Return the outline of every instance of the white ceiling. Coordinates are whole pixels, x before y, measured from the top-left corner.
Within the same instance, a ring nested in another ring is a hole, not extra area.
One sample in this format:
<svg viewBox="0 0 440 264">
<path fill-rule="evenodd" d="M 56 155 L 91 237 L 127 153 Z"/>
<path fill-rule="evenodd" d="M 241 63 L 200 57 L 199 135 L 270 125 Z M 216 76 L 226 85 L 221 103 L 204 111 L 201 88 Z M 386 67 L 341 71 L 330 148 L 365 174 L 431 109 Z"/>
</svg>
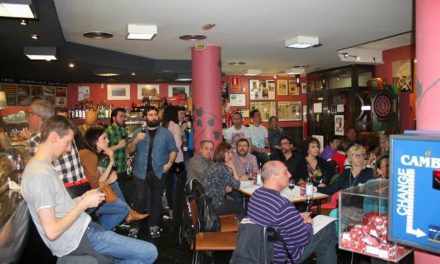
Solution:
<svg viewBox="0 0 440 264">
<path fill-rule="evenodd" d="M 240 74 L 247 68 L 263 70 L 263 74 L 273 74 L 281 72 L 295 65 L 309 65 L 308 72 L 345 65 L 339 59 L 336 51 L 392 36 L 413 30 L 413 0 L 407 0 L 238 0 L 184 0 L 126 0 L 54 0 L 65 40 L 69 42 L 92 46 L 155 59 L 191 60 L 190 48 L 196 44 L 215 44 L 222 47 L 223 72 L 227 74 Z M 128 23 L 145 24 L 154 24 L 158 26 L 158 35 L 151 41 L 126 40 Z M 323 46 L 304 50 L 284 48 L 284 41 L 299 34 L 317 36 Z M 391 43 L 381 42 L 374 48 L 387 49 L 410 44 L 410 37 L 399 37 Z M 113 39 L 97 40 L 84 38 L 82 34 L 89 31 L 104 31 L 114 34 Z M 188 42 L 177 38 L 185 34 L 203 34 L 209 38 L 196 42 Z M 216 23 L 215 27 L 208 31 L 203 31 L 202 26 L 207 23 Z M 246 62 L 245 66 L 230 66 L 227 62 L 240 61 Z"/>
</svg>

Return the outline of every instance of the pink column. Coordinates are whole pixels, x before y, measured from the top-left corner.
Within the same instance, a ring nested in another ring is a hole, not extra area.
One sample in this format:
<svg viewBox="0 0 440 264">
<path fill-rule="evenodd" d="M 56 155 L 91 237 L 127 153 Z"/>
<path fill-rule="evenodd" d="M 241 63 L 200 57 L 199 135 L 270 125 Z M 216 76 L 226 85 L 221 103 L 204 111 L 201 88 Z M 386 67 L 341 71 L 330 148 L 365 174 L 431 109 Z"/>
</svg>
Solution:
<svg viewBox="0 0 440 264">
<path fill-rule="evenodd" d="M 194 146 L 197 152 L 201 141 L 206 140 L 212 140 L 215 145 L 223 141 L 222 132 L 222 110 L 221 87 L 221 47 L 212 45 L 199 45 L 192 48 L 192 87 L 193 109 L 193 114 L 194 120 L 193 124 L 194 132 Z"/>
<path fill-rule="evenodd" d="M 436 0 L 416 0 L 416 55 L 417 63 L 415 64 L 416 70 L 417 87 L 416 116 L 418 130 L 435 130 L 440 131 L 440 67 L 440 54 L 439 50 L 440 44 L 440 32 L 439 28 L 440 22 L 440 1 Z"/>
<path fill-rule="evenodd" d="M 438 50 L 440 43 L 440 31 L 437 26 L 440 25 L 440 1 L 436 0 L 416 0 L 416 56 L 417 60 L 416 67 L 417 89 L 416 109 L 417 127 L 418 130 L 435 130 L 440 131 L 440 73 L 440 53 Z M 416 250 L 414 254 L 414 263 L 418 264 L 431 263 L 440 263 L 440 256 L 438 255 Z"/>
</svg>

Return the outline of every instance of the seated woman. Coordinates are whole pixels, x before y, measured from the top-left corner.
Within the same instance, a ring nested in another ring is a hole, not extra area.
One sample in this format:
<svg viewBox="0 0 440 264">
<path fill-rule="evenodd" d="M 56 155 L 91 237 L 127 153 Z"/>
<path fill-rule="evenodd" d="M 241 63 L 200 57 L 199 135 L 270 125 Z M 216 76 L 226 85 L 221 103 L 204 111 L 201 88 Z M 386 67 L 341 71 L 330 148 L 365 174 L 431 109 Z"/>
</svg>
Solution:
<svg viewBox="0 0 440 264">
<path fill-rule="evenodd" d="M 304 153 L 309 179 L 313 184 L 314 186 L 323 187 L 329 185 L 333 175 L 333 172 L 326 160 L 319 157 L 320 151 L 320 143 L 316 138 L 310 137 L 305 140 L 304 145 Z"/>
<path fill-rule="evenodd" d="M 117 173 L 111 170 L 114 164 L 113 151 L 109 149 L 108 145 L 109 141 L 104 128 L 99 126 L 95 126 L 87 130 L 84 137 L 85 148 L 79 151 L 81 163 L 84 169 L 85 175 L 87 177 L 92 188 L 103 188 L 110 185 L 118 198 L 112 202 L 105 202 L 98 208 L 97 212 L 99 215 L 99 222 L 105 230 L 110 230 L 119 224 L 124 220 L 128 223 L 132 221 L 140 220 L 146 218 L 149 214 L 140 214 L 130 208 L 124 200 L 122 194 L 116 181 L 117 179 Z M 109 162 L 102 172 L 99 169 L 99 161 L 98 156 L 105 155 L 109 158 Z"/>
<path fill-rule="evenodd" d="M 240 216 L 243 212 L 241 204 L 238 203 L 231 200 L 225 199 L 226 192 L 234 189 L 238 189 L 240 185 L 240 179 L 236 169 L 232 161 L 232 156 L 231 145 L 227 143 L 220 143 L 216 148 L 214 152 L 214 163 L 208 170 L 205 176 L 200 180 L 205 190 L 206 195 L 212 198 L 212 204 L 218 215 L 234 213 Z"/>
<path fill-rule="evenodd" d="M 365 148 L 360 145 L 356 144 L 348 149 L 347 154 L 347 159 L 351 165 L 351 169 L 345 169 L 344 172 L 335 183 L 325 187 L 318 187 L 318 192 L 324 193 L 330 195 L 340 190 L 366 183 L 369 180 L 374 179 L 373 170 L 370 168 L 365 167 Z"/>
</svg>

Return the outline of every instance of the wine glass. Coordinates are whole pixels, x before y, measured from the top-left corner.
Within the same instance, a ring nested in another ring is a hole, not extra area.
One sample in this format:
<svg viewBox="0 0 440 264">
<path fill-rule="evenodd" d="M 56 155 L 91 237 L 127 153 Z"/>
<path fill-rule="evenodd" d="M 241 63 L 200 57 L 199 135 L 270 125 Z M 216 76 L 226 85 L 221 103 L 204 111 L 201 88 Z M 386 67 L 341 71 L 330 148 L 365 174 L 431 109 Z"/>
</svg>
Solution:
<svg viewBox="0 0 440 264">
<path fill-rule="evenodd" d="M 248 180 L 251 180 L 249 181 L 253 180 L 253 176 L 251 172 L 251 168 L 248 166 L 247 165 L 245 173 L 248 177 Z"/>
<path fill-rule="evenodd" d="M 305 197 L 306 198 L 305 203 L 307 204 L 306 211 L 309 212 L 310 212 L 310 208 L 313 202 L 313 191 L 314 193 L 313 187 L 314 189 L 313 183 L 309 182 L 306 184 L 306 188 Z"/>
<path fill-rule="evenodd" d="M 292 192 L 295 186 L 294 180 L 293 179 L 289 179 L 288 187 Z"/>
</svg>

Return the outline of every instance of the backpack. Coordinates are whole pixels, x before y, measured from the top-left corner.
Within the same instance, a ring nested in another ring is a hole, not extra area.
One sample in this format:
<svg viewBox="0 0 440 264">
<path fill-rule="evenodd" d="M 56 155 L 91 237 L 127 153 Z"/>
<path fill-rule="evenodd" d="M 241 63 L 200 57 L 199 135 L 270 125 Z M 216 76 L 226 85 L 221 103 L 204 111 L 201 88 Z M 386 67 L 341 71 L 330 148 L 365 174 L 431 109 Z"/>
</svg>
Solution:
<svg viewBox="0 0 440 264">
<path fill-rule="evenodd" d="M 285 243 L 278 231 L 275 228 L 263 226 L 253 223 L 250 219 L 244 218 L 241 222 L 239 227 L 236 248 L 230 260 L 230 264 L 247 264 L 251 263 L 266 264 L 272 263 L 273 251 L 273 243 L 282 243 L 288 255 L 289 260 L 292 264 L 294 263 Z"/>
</svg>

